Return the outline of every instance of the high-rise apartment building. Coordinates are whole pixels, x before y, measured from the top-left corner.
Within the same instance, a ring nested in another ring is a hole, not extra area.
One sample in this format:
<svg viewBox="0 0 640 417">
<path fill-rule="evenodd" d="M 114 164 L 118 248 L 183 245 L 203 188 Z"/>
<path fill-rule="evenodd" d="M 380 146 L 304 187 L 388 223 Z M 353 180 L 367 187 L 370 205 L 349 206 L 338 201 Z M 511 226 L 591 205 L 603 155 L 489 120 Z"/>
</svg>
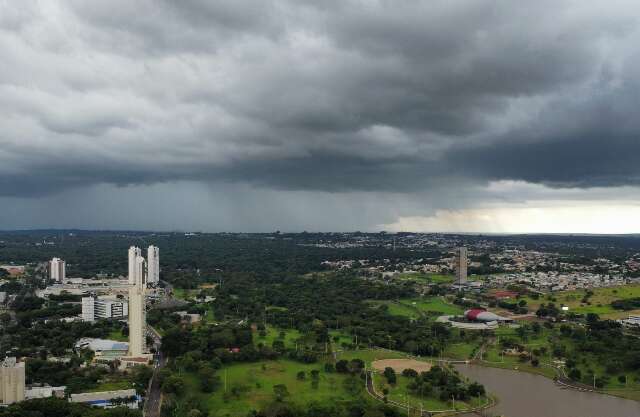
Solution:
<svg viewBox="0 0 640 417">
<path fill-rule="evenodd" d="M 456 275 L 456 284 L 467 284 L 467 251 L 466 247 L 459 247 L 456 252 L 456 259 L 455 263 Z"/>
<path fill-rule="evenodd" d="M 155 287 L 159 282 L 159 274 L 160 270 L 159 265 L 159 248 L 155 246 L 149 246 L 147 253 L 147 282 Z"/>
<path fill-rule="evenodd" d="M 135 284 L 136 280 L 136 259 L 141 256 L 141 250 L 137 247 L 131 246 L 128 251 L 128 276 L 129 284 Z"/>
<path fill-rule="evenodd" d="M 135 265 L 133 272 L 133 284 L 130 276 L 131 287 L 129 289 L 129 350 L 128 355 L 132 357 L 139 357 L 144 354 L 145 346 L 145 333 L 146 325 L 145 302 L 145 295 L 146 283 L 145 274 L 146 270 L 145 265 L 145 259 L 141 256 L 136 256 Z"/>
<path fill-rule="evenodd" d="M 53 258 L 49 263 L 49 275 L 51 279 L 57 282 L 63 282 L 66 278 L 66 265 L 65 261 L 58 258 Z"/>
<path fill-rule="evenodd" d="M 6 357 L 0 365 L 0 404 L 5 405 L 23 401 L 25 397 L 25 366 L 24 362 L 17 362 L 16 357 Z"/>
</svg>

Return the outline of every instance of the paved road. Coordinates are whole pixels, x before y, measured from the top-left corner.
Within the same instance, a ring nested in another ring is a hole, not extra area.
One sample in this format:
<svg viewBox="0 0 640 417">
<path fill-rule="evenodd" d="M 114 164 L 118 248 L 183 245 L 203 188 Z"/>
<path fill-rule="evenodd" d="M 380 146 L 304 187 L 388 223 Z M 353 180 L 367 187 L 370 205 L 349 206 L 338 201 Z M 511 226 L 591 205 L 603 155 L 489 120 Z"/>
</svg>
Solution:
<svg viewBox="0 0 640 417">
<path fill-rule="evenodd" d="M 166 365 L 167 360 L 160 350 L 161 342 L 161 337 L 157 331 L 150 326 L 148 326 L 153 339 L 154 339 L 154 346 L 157 352 L 154 358 L 155 363 L 154 366 L 154 372 L 148 389 L 147 390 L 147 396 L 144 411 L 144 417 L 160 417 L 161 401 L 161 392 L 158 374 L 162 368 Z"/>
</svg>

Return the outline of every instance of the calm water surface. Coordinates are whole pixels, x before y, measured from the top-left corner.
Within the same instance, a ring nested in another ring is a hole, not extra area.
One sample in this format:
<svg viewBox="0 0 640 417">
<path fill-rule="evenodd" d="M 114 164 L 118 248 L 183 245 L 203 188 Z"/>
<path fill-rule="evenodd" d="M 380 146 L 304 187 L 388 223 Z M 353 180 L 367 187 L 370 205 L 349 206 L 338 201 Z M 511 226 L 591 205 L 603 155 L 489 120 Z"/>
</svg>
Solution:
<svg viewBox="0 0 640 417">
<path fill-rule="evenodd" d="M 640 402 L 632 401 L 606 395 L 559 388 L 552 380 L 541 376 L 517 371 L 484 367 L 475 365 L 455 365 L 459 372 L 473 380 L 480 382 L 491 392 L 497 395 L 500 401 L 498 405 L 489 411 L 487 415 L 503 415 L 507 417 L 640 417 Z"/>
</svg>

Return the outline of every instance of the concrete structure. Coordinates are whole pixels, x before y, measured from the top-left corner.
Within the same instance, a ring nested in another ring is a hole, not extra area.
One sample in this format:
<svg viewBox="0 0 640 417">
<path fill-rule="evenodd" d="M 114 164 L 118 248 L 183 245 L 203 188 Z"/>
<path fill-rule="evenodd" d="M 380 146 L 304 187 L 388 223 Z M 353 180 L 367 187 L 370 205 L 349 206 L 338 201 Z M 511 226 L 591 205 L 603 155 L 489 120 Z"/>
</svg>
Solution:
<svg viewBox="0 0 640 417">
<path fill-rule="evenodd" d="M 28 387 L 25 392 L 25 400 L 54 397 L 60 398 L 64 398 L 66 386 L 60 386 L 54 387 L 47 385 L 42 386 L 36 386 Z"/>
<path fill-rule="evenodd" d="M 76 350 L 87 349 L 92 350 L 95 354 L 96 359 L 115 359 L 127 354 L 129 347 L 128 343 L 105 339 L 89 338 L 82 338 L 76 342 L 75 347 Z"/>
<path fill-rule="evenodd" d="M 467 249 L 464 247 L 459 247 L 456 251 L 455 269 L 456 271 L 456 284 L 467 284 Z"/>
<path fill-rule="evenodd" d="M 109 408 L 121 405 L 125 405 L 132 409 L 137 409 L 140 398 L 136 393 L 135 389 L 127 389 L 125 390 L 120 390 L 71 394 L 69 401 L 75 403 L 86 403 L 98 407 Z"/>
<path fill-rule="evenodd" d="M 83 321 L 92 322 L 98 319 L 122 318 L 128 316 L 128 302 L 115 298 L 101 298 L 92 296 L 82 298 L 82 317 Z"/>
<path fill-rule="evenodd" d="M 129 292 L 129 356 L 134 357 L 139 357 L 144 354 L 145 346 L 145 332 L 146 326 L 145 303 L 145 291 L 146 287 L 145 272 L 145 259 L 139 255 L 136 259 L 133 274 L 134 282 L 130 281 L 131 285 Z"/>
<path fill-rule="evenodd" d="M 148 284 L 152 286 L 156 286 L 159 282 L 159 274 L 160 270 L 159 263 L 159 248 L 155 246 L 149 246 L 147 253 L 147 269 L 148 267 L 147 280 Z"/>
<path fill-rule="evenodd" d="M 0 404 L 6 405 L 22 401 L 25 399 L 25 366 L 24 362 L 17 362 L 16 357 L 7 357 L 0 365 Z"/>
<path fill-rule="evenodd" d="M 66 278 L 66 265 L 65 261 L 58 258 L 53 258 L 49 263 L 49 274 L 51 279 L 57 282 L 63 282 Z"/>
<path fill-rule="evenodd" d="M 131 246 L 128 251 L 128 276 L 129 284 L 132 285 L 136 282 L 137 278 L 136 273 L 136 262 L 137 258 L 141 256 L 141 250 L 137 247 Z"/>
</svg>

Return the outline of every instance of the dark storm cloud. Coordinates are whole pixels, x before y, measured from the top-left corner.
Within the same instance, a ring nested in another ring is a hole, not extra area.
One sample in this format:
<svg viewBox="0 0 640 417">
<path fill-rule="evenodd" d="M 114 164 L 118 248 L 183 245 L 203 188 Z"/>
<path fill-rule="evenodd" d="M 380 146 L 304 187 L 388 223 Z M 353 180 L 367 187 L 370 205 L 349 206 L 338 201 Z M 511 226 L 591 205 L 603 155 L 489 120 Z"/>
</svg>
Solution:
<svg viewBox="0 0 640 417">
<path fill-rule="evenodd" d="M 600 2 L 370 1 L 310 2 L 194 1 L 74 2 L 22 3 L 0 8 L 0 52 L 6 65 L 0 66 L 0 110 L 3 120 L 0 136 L 0 195 L 29 196 L 103 183 L 121 186 L 179 181 L 241 182 L 279 190 L 428 192 L 450 184 L 483 184 L 497 180 L 521 180 L 563 188 L 637 184 L 640 177 L 637 69 L 640 62 L 639 9 L 634 2 Z"/>
</svg>

